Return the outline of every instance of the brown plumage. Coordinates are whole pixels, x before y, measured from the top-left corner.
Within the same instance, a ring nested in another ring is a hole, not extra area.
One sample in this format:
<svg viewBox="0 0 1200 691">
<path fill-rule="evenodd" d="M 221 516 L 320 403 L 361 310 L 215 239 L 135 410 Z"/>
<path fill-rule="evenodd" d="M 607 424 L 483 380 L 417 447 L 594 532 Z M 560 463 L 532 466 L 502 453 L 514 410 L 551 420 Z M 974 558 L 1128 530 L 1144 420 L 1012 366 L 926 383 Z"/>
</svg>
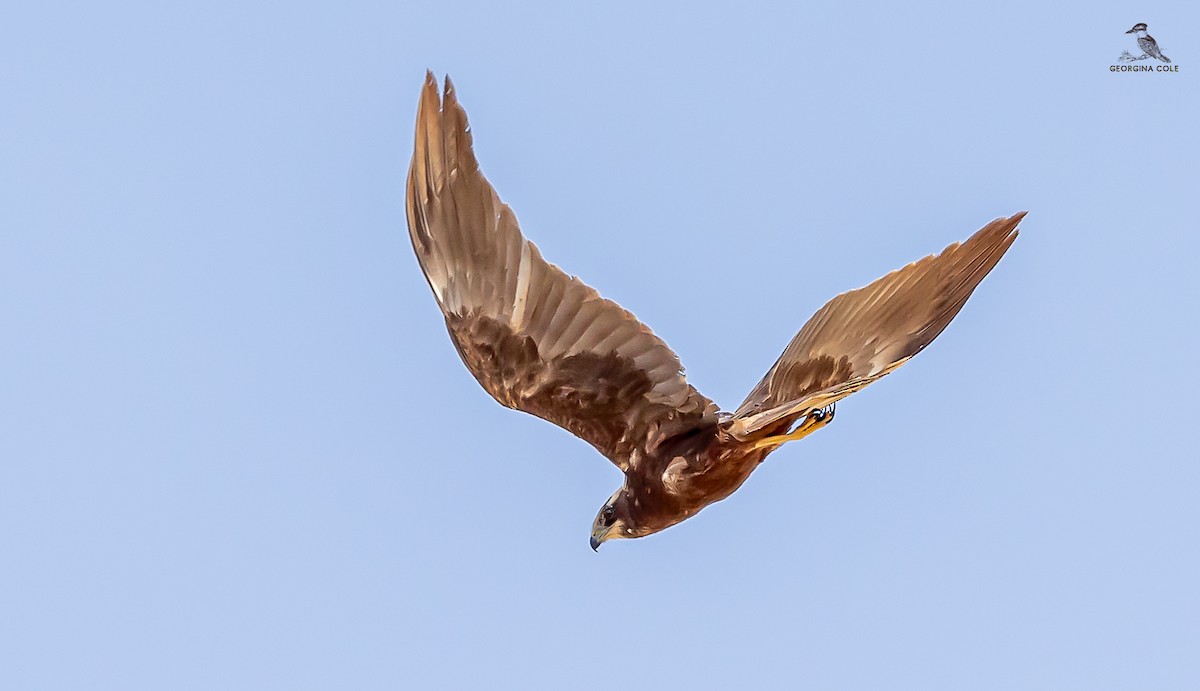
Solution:
<svg viewBox="0 0 1200 691">
<path fill-rule="evenodd" d="M 686 383 L 678 356 L 633 315 L 543 259 L 535 246 L 523 237 L 512 210 L 504 204 L 479 170 L 465 113 L 447 77 L 442 99 L 430 72 L 421 94 L 407 194 L 408 226 L 415 251 L 464 363 L 488 393 L 502 405 L 539 416 L 586 440 L 625 473 L 625 484 L 604 504 L 592 527 L 593 549 L 606 539 L 641 537 L 674 525 L 735 491 L 763 459 L 782 443 L 803 437 L 832 420 L 834 403 L 889 373 L 928 345 L 948 324 L 1016 238 L 1022 213 L 992 222 L 965 241 L 891 273 L 862 288 L 835 296 L 808 321 L 733 415 L 720 414 L 715 404 Z"/>
</svg>

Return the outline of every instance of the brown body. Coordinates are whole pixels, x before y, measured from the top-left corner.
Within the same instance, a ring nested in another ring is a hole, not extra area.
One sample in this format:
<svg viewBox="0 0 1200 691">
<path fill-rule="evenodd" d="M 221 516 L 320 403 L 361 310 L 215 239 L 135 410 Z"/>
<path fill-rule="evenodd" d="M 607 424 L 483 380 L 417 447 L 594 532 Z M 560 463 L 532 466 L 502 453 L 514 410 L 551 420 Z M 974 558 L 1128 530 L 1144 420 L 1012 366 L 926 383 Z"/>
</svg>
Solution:
<svg viewBox="0 0 1200 691">
<path fill-rule="evenodd" d="M 466 117 L 448 79 L 442 100 L 430 74 L 422 93 L 407 198 L 409 228 L 414 250 L 442 311 L 453 342 L 468 369 L 498 403 L 551 421 L 590 443 L 624 472 L 624 484 L 603 506 L 592 528 L 592 547 L 608 539 L 646 536 L 675 524 L 733 493 L 772 450 L 828 424 L 836 402 L 891 372 L 930 343 L 956 315 L 979 282 L 993 268 L 1016 237 L 1021 214 L 991 222 L 967 240 L 889 274 L 864 287 L 838 295 L 812 316 L 737 410 L 726 414 L 686 382 L 678 356 L 630 313 L 545 260 L 521 232 L 514 215 L 483 176 L 475 159 Z"/>
</svg>

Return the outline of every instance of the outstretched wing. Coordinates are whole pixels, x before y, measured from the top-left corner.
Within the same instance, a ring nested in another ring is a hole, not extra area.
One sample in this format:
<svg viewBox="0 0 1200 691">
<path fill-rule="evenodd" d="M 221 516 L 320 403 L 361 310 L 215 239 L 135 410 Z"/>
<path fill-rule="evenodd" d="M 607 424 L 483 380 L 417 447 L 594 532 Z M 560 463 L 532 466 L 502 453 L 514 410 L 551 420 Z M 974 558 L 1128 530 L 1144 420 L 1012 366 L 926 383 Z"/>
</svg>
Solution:
<svg viewBox="0 0 1200 691">
<path fill-rule="evenodd" d="M 952 244 L 938 255 L 931 255 L 888 274 L 865 287 L 835 296 L 805 324 L 773 366 L 735 413 L 728 430 L 737 438 L 745 438 L 763 428 L 785 426 L 816 409 L 839 400 L 891 372 L 932 342 L 958 313 L 975 288 L 1001 258 L 1018 235 L 1017 225 L 1025 214 L 1021 212 L 1009 218 L 994 220 L 964 242 Z"/>
<path fill-rule="evenodd" d="M 635 449 L 654 449 L 661 441 L 702 428 L 715 428 L 717 407 L 685 382 L 680 361 L 667 345 L 631 314 L 542 258 L 536 246 L 522 236 L 515 216 L 484 177 L 474 156 L 467 118 L 447 77 L 442 102 L 433 75 L 429 73 L 422 91 L 416 125 L 415 149 L 408 177 L 407 202 L 408 223 L 414 250 L 442 311 L 452 339 L 468 369 L 499 403 L 551 421 L 587 441 L 625 471 Z"/>
</svg>

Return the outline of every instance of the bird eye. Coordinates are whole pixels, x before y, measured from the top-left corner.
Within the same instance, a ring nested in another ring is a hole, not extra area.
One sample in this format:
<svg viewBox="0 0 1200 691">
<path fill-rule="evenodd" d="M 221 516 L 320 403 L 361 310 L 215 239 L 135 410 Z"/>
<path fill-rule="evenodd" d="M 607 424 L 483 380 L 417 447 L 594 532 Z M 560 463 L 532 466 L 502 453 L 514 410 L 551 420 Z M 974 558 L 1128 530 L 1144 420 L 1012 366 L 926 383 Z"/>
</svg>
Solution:
<svg viewBox="0 0 1200 691">
<path fill-rule="evenodd" d="M 614 518 L 615 514 L 615 510 L 612 506 L 607 506 L 602 510 L 601 515 L 602 520 L 605 525 L 611 524 Z"/>
</svg>

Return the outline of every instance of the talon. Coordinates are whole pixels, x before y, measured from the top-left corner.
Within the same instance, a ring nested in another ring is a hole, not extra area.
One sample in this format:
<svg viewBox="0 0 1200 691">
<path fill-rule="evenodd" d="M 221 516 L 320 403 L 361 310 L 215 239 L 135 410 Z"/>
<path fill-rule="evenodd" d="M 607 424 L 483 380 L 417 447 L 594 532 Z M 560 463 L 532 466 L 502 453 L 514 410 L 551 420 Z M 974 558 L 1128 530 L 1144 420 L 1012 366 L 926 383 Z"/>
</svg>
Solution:
<svg viewBox="0 0 1200 691">
<path fill-rule="evenodd" d="M 809 414 L 809 418 L 814 422 L 827 424 L 834 419 L 836 404 L 832 404 L 820 409 L 814 410 Z"/>
<path fill-rule="evenodd" d="M 796 441 L 804 438 L 813 432 L 826 426 L 833 418 L 835 414 L 835 404 L 830 404 L 822 408 L 810 410 L 807 415 L 805 421 L 792 431 L 786 434 L 767 437 L 753 442 L 749 447 L 750 451 L 766 448 L 774 448 L 790 441 Z"/>
</svg>

